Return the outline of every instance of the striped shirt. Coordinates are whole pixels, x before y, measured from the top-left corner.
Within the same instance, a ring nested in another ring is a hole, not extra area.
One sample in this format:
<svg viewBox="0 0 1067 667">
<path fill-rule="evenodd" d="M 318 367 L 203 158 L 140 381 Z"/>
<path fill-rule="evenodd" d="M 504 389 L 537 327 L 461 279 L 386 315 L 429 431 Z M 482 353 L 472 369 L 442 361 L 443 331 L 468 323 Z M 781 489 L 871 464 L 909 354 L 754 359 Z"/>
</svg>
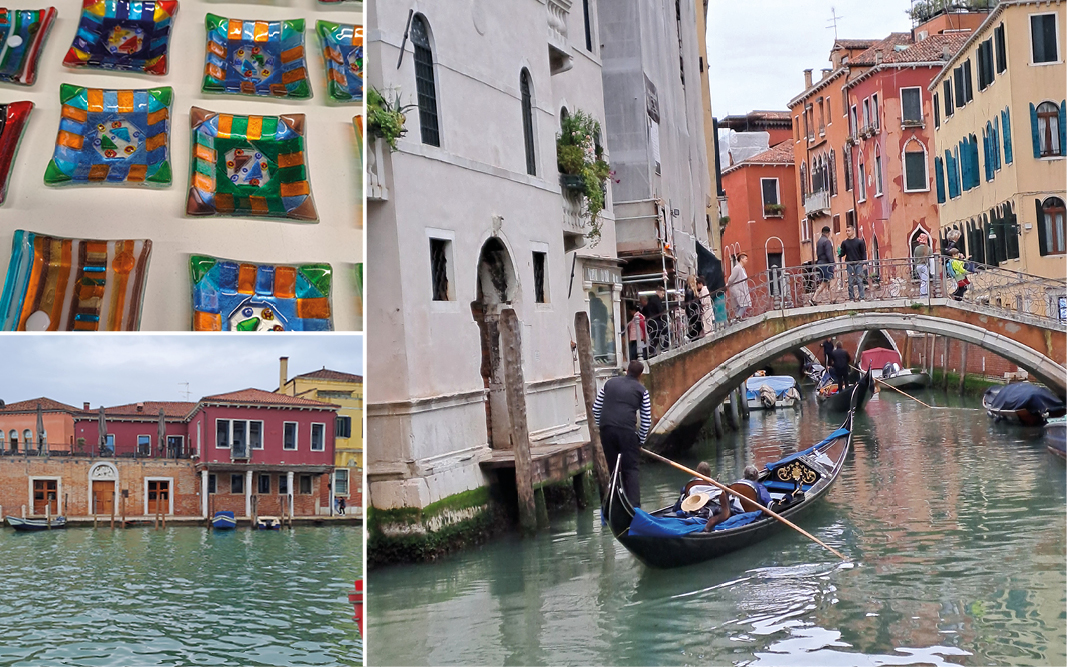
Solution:
<svg viewBox="0 0 1067 667">
<path fill-rule="evenodd" d="M 640 415 L 640 425 L 637 429 L 640 441 L 644 443 L 651 427 L 651 405 L 649 393 L 640 382 L 628 376 L 623 376 L 610 379 L 599 392 L 593 406 L 593 411 L 598 427 L 603 428 L 609 426 L 618 428 L 631 429 L 636 428 L 638 412 Z"/>
</svg>

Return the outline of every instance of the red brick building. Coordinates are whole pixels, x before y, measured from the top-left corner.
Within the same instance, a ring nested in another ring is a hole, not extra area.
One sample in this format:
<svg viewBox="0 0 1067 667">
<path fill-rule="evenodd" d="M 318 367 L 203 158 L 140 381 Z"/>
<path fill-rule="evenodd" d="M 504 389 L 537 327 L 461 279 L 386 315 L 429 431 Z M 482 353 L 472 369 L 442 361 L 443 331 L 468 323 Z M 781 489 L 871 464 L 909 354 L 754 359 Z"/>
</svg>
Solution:
<svg viewBox="0 0 1067 667">
<path fill-rule="evenodd" d="M 69 452 L 74 444 L 74 416 L 79 413 L 79 409 L 46 397 L 17 402 L 0 407 L 0 452 L 11 453 L 42 450 L 46 447 L 51 452 Z M 45 432 L 44 444 L 38 443 L 37 424 L 37 416 L 38 406 L 40 406 Z"/>
<path fill-rule="evenodd" d="M 722 243 L 724 257 L 735 256 L 743 252 L 749 254 L 748 275 L 753 278 L 771 266 L 784 267 L 800 265 L 799 221 L 801 214 L 798 206 L 792 142 L 788 139 L 784 142 L 724 170 L 721 178 L 730 210 L 730 221 L 723 232 Z"/>
</svg>

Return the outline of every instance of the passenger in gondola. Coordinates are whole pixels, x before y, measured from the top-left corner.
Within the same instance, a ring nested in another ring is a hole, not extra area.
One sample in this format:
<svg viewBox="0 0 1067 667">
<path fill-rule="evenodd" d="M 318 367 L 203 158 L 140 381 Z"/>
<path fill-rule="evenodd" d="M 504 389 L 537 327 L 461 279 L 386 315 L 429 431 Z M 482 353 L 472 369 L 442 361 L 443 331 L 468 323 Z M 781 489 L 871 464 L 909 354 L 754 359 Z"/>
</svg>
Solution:
<svg viewBox="0 0 1067 667">
<path fill-rule="evenodd" d="M 705 481 L 702 477 L 693 477 L 681 488 L 679 497 L 673 508 L 676 513 L 683 512 L 682 507 L 683 502 L 688 498 L 697 494 L 702 493 L 713 495 L 718 492 L 718 488 Z M 709 464 L 705 461 L 701 461 L 696 468 L 696 472 L 700 475 L 707 477 L 711 477 L 711 469 Z"/>
</svg>

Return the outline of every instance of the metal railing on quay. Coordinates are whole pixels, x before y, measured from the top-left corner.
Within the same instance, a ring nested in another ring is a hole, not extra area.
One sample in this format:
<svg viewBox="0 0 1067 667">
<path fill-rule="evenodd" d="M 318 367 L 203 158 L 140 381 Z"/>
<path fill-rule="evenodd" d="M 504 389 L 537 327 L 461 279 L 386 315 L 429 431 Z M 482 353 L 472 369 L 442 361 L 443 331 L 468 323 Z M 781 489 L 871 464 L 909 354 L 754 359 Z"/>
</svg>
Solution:
<svg viewBox="0 0 1067 667">
<path fill-rule="evenodd" d="M 1031 318 L 1037 323 L 1067 330 L 1067 279 L 1050 279 L 994 266 L 965 262 L 965 274 L 955 275 L 947 256 L 935 255 L 924 262 L 908 259 L 870 260 L 852 263 L 835 262 L 827 287 L 820 290 L 823 267 L 811 265 L 770 269 L 747 279 L 749 306 L 741 307 L 742 302 L 727 290 L 719 290 L 707 298 L 672 304 L 664 314 L 647 319 L 648 343 L 645 357 L 654 357 L 665 352 L 686 347 L 741 320 L 771 312 L 806 307 L 820 307 L 852 301 L 869 303 L 901 301 L 930 304 L 933 299 L 953 298 L 989 315 Z"/>
</svg>

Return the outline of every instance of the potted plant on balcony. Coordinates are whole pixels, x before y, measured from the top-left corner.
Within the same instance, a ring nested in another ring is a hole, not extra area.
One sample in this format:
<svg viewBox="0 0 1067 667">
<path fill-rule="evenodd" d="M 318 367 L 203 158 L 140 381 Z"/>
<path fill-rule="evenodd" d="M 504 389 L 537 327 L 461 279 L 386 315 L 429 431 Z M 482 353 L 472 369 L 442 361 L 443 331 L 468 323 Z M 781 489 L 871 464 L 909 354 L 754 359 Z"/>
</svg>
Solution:
<svg viewBox="0 0 1067 667">
<path fill-rule="evenodd" d="M 584 199 L 583 206 L 589 217 L 589 231 L 586 236 L 594 243 L 599 239 L 601 231 L 599 216 L 605 205 L 606 181 L 610 174 L 610 167 L 603 157 L 603 147 L 594 139 L 600 135 L 600 123 L 580 109 L 562 119 L 561 131 L 557 136 L 557 159 L 561 185 L 565 191 L 579 195 Z"/>
<path fill-rule="evenodd" d="M 784 210 L 784 205 L 778 204 L 766 204 L 764 207 L 764 212 L 765 216 L 770 217 L 782 217 Z"/>
<path fill-rule="evenodd" d="M 388 100 L 376 89 L 371 87 L 367 95 L 367 129 L 372 138 L 382 139 L 393 151 L 397 150 L 396 141 L 405 135 L 407 130 L 404 126 L 406 120 L 405 111 L 416 105 L 401 105 L 399 92 L 394 92 L 392 100 Z"/>
</svg>

